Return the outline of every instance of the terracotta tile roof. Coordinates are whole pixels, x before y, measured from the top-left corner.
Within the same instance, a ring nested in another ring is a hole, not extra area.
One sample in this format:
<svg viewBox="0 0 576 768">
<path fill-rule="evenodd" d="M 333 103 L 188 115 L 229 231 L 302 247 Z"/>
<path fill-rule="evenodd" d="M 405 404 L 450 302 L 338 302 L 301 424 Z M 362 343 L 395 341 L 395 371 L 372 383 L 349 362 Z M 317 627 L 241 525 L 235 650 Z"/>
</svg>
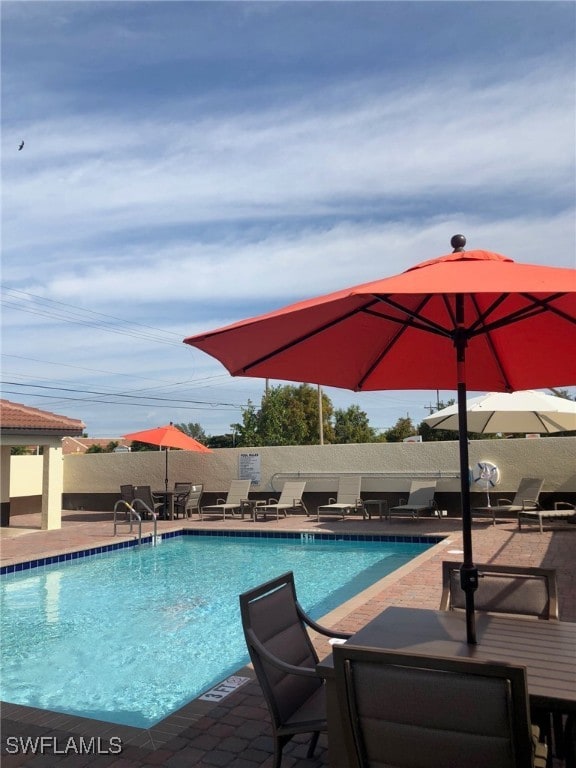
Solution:
<svg viewBox="0 0 576 768">
<path fill-rule="evenodd" d="M 88 438 L 65 436 L 62 442 L 62 451 L 64 455 L 78 453 L 85 453 L 92 445 L 99 445 L 105 450 L 112 441 L 120 446 L 130 446 L 132 442 L 119 437 L 101 438 Z"/>
<path fill-rule="evenodd" d="M 85 429 L 85 425 L 82 421 L 6 400 L 0 398 L 0 430 L 6 434 L 33 432 L 43 432 L 55 435 L 81 435 Z"/>
</svg>

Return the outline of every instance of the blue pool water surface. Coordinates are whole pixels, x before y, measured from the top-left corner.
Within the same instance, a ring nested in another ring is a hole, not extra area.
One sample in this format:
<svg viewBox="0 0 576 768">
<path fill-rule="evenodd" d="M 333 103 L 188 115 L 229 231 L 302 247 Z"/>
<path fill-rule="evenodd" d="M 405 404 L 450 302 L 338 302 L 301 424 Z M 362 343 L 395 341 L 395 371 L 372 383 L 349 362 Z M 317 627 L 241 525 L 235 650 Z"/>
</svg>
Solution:
<svg viewBox="0 0 576 768">
<path fill-rule="evenodd" d="M 249 660 L 240 623 L 238 594 L 291 569 L 294 573 L 298 597 L 305 610 L 317 619 L 424 551 L 433 544 L 373 541 L 314 540 L 305 534 L 301 539 L 182 535 L 153 546 L 136 547 L 11 574 L 1 578 L 2 634 L 0 694 L 4 701 L 144 728 L 150 727 L 244 665 Z"/>
</svg>

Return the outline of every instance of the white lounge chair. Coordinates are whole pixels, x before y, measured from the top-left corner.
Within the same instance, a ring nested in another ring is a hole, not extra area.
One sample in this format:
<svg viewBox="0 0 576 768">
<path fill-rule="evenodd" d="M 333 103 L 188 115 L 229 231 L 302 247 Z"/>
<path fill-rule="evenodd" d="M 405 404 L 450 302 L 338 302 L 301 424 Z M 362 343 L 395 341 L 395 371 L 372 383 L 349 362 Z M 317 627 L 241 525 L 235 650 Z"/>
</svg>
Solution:
<svg viewBox="0 0 576 768">
<path fill-rule="evenodd" d="M 329 498 L 328 504 L 317 507 L 317 521 L 319 521 L 321 515 L 328 515 L 337 514 L 341 515 L 343 519 L 348 515 L 354 513 L 360 513 L 365 516 L 364 504 L 360 496 L 361 486 L 361 477 L 355 476 L 342 476 L 339 480 L 339 486 L 336 498 Z"/>
<path fill-rule="evenodd" d="M 217 504 L 201 507 L 199 516 L 202 520 L 205 513 L 212 514 L 222 514 L 224 520 L 226 518 L 226 513 L 230 512 L 232 517 L 236 517 L 236 512 L 242 511 L 242 502 L 248 498 L 251 482 L 250 480 L 232 480 L 226 499 L 217 499 Z"/>
<path fill-rule="evenodd" d="M 543 525 L 545 521 L 551 522 L 556 521 L 560 521 L 572 523 L 576 523 L 576 505 L 569 502 L 557 501 L 554 505 L 554 510 L 548 510 L 538 509 L 530 510 L 526 509 L 518 511 L 518 529 L 521 530 L 523 524 L 535 524 L 539 525 L 540 534 L 544 531 Z"/>
<path fill-rule="evenodd" d="M 476 517 L 491 518 L 494 526 L 496 523 L 496 516 L 527 511 L 531 511 L 541 509 L 538 501 L 539 495 L 544 482 L 542 478 L 522 478 L 517 491 L 513 499 L 499 498 L 495 506 L 491 507 L 474 507 L 471 511 L 472 518 Z"/>
<path fill-rule="evenodd" d="M 412 480 L 409 492 L 408 499 L 400 499 L 399 505 L 388 508 L 386 514 L 388 521 L 392 515 L 409 516 L 414 519 L 418 519 L 421 512 L 427 511 L 431 513 L 437 506 L 434 497 L 437 482 L 435 480 Z"/>
<path fill-rule="evenodd" d="M 278 520 L 280 512 L 286 517 L 288 511 L 298 511 L 303 510 L 307 515 L 309 514 L 302 499 L 306 482 L 292 481 L 285 481 L 281 494 L 278 500 L 270 499 L 266 502 L 257 502 L 253 509 L 253 519 L 256 520 L 258 515 L 263 515 L 266 520 L 268 512 L 274 514 Z"/>
</svg>

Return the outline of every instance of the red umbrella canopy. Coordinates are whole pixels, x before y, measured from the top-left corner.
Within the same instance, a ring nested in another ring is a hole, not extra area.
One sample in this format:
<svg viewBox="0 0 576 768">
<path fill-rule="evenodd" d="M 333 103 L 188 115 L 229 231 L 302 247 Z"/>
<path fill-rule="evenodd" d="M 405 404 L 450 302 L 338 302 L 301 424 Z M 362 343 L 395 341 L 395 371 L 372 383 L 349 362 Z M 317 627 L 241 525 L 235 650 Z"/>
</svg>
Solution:
<svg viewBox="0 0 576 768">
<path fill-rule="evenodd" d="M 123 439 L 148 443 L 162 447 L 171 448 L 175 448 L 192 451 L 207 453 L 212 451 L 208 448 L 193 438 L 189 436 L 171 424 L 164 426 L 124 435 Z"/>
<path fill-rule="evenodd" d="M 308 382 L 356 390 L 458 389 L 459 447 L 464 560 L 460 580 L 465 593 L 468 642 L 475 643 L 474 596 L 479 574 L 473 563 L 468 466 L 466 388 L 482 391 L 511 391 L 576 384 L 576 270 L 518 263 L 502 255 L 481 250 L 464 252 L 465 237 L 456 234 L 452 239 L 453 253 L 421 263 L 400 274 L 304 301 L 270 313 L 183 340 L 220 360 L 233 375 Z"/>
<path fill-rule="evenodd" d="M 317 383 L 359 391 L 395 389 L 456 389 L 457 382 L 464 380 L 469 389 L 481 391 L 504 391 L 576 384 L 576 270 L 519 263 L 497 253 L 477 250 L 455 252 L 420 264 L 400 274 L 308 300 L 216 330 L 186 338 L 185 342 L 217 358 L 234 375 Z M 457 374 L 455 347 L 458 338 L 465 346 L 466 370 Z"/>
</svg>

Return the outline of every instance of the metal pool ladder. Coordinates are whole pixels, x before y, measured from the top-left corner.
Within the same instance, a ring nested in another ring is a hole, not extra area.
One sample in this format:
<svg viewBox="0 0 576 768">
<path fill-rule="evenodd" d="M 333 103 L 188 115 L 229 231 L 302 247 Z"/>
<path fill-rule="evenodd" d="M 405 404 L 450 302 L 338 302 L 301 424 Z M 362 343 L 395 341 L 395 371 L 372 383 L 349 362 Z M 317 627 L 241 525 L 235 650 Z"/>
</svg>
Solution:
<svg viewBox="0 0 576 768">
<path fill-rule="evenodd" d="M 153 528 L 152 543 L 157 544 L 157 514 L 144 502 L 140 499 L 134 499 L 131 504 L 125 500 L 119 499 L 114 506 L 114 536 L 117 536 L 117 526 L 129 522 L 129 532 L 132 533 L 134 521 L 138 523 L 138 544 L 142 545 L 142 515 L 134 508 L 136 504 L 140 504 L 153 520 Z M 124 520 L 118 519 L 118 511 L 123 511 L 125 516 Z"/>
</svg>

